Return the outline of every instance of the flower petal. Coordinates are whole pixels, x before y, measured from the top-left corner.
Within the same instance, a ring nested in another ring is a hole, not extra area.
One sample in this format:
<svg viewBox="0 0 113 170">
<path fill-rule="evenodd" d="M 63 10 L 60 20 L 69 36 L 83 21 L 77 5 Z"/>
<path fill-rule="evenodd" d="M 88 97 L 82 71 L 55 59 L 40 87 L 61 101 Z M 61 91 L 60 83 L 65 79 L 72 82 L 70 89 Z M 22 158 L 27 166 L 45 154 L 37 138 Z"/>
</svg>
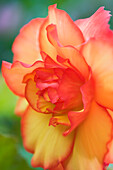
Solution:
<svg viewBox="0 0 113 170">
<path fill-rule="evenodd" d="M 19 61 L 29 64 L 33 64 L 36 60 L 41 59 L 39 44 L 38 38 L 39 36 L 40 28 L 42 24 L 44 21 L 44 19 L 40 18 L 36 19 L 34 19 L 24 26 L 20 31 L 20 33 L 16 38 L 13 44 L 12 50 L 14 54 L 14 63 L 15 61 Z"/>
<path fill-rule="evenodd" d="M 64 165 L 64 169 L 67 170 L 85 170 L 83 169 L 92 170 L 102 170 L 104 165 L 103 166 L 104 157 L 107 151 L 107 143 L 111 140 L 112 134 L 112 122 L 110 117 L 106 110 L 94 102 L 93 102 L 87 118 L 78 128 L 76 132 L 76 136 L 74 145 L 73 152 L 70 156 L 68 160 L 65 161 Z"/>
<path fill-rule="evenodd" d="M 85 57 L 86 61 L 90 67 L 91 67 L 94 80 L 95 90 L 95 97 L 97 102 L 102 105 L 111 109 L 113 109 L 113 72 L 113 46 L 112 44 L 105 41 L 98 40 L 92 39 L 86 44 L 85 44 L 81 52 L 82 52 L 83 56 Z"/>
<path fill-rule="evenodd" d="M 59 42 L 64 46 L 68 45 L 72 45 L 75 46 L 80 44 L 84 42 L 84 39 L 81 31 L 80 30 L 74 23 L 70 17 L 65 11 L 57 9 L 56 6 L 57 5 L 51 5 L 50 7 L 49 5 L 48 17 L 47 19 L 41 28 L 40 35 L 40 45 L 41 51 L 43 51 L 49 55 L 49 56 L 53 58 L 56 57 L 56 50 L 50 43 L 47 38 L 47 34 L 46 27 L 51 24 L 57 25 L 56 26 L 58 34 Z"/>
<path fill-rule="evenodd" d="M 83 76 L 87 79 L 89 75 L 89 68 L 83 57 L 79 51 L 75 48 L 71 46 L 68 46 L 62 47 L 59 42 L 57 33 L 56 26 L 51 24 L 51 26 L 50 24 L 47 28 L 47 33 L 48 39 L 51 43 L 56 49 L 57 51 L 57 55 L 64 58 L 65 59 L 69 59 L 70 63 L 77 69 L 78 69 Z"/>
<path fill-rule="evenodd" d="M 63 125 L 70 126 L 70 122 L 68 116 L 68 115 L 66 112 L 65 114 L 63 113 L 59 114 L 53 114 L 53 116 L 50 120 L 49 125 L 52 125 L 56 127 L 56 125 L 60 124 Z"/>
<path fill-rule="evenodd" d="M 113 138 L 112 141 L 109 143 L 108 148 L 108 152 L 105 157 L 104 161 L 106 165 L 113 164 Z"/>
<path fill-rule="evenodd" d="M 88 39 L 92 37 L 99 38 L 104 38 L 111 39 L 111 37 L 113 42 L 113 34 L 111 30 L 109 28 L 109 24 L 108 24 L 111 14 L 108 14 L 111 12 L 109 11 L 104 10 L 104 7 L 100 7 L 91 17 L 84 19 L 82 19 L 75 21 L 75 24 L 79 27 L 83 34 L 85 39 L 87 40 Z"/>
<path fill-rule="evenodd" d="M 108 151 L 106 155 L 105 154 L 105 159 L 104 160 L 105 164 L 109 165 L 110 164 L 112 163 L 113 165 L 113 135 L 112 133 L 112 138 L 110 143 L 108 145 Z M 113 122 L 113 111 L 109 110 L 108 111 L 112 119 Z"/>
<path fill-rule="evenodd" d="M 94 96 L 93 80 L 94 79 L 90 78 L 89 81 L 88 81 L 84 84 L 81 86 L 80 90 L 81 90 L 83 105 L 83 109 L 79 111 L 69 111 L 68 116 L 69 120 L 71 124 L 71 125 L 70 129 L 65 132 L 64 131 L 64 135 L 66 135 L 73 131 L 76 128 L 86 119 L 87 119 L 88 114 L 89 112 L 90 106 Z"/>
<path fill-rule="evenodd" d="M 30 105 L 34 110 L 39 111 L 44 113 L 48 113 L 50 112 L 46 109 L 50 108 L 53 109 L 54 105 L 50 102 L 46 101 L 43 97 L 38 95 L 39 90 L 36 86 L 36 82 L 34 81 L 34 77 L 33 73 L 29 73 L 31 74 L 27 74 L 24 78 L 24 82 L 26 83 L 25 92 L 25 96 L 27 100 Z M 35 75 L 35 70 L 34 73 Z"/>
<path fill-rule="evenodd" d="M 49 22 L 48 18 L 46 18 L 46 19 L 42 25 L 40 30 L 39 39 L 40 46 L 40 50 L 44 52 L 48 55 L 53 59 L 55 60 L 57 55 L 57 53 L 55 47 L 53 46 L 52 45 L 48 40 L 47 35 L 46 27 L 48 26 Z"/>
<path fill-rule="evenodd" d="M 49 19 L 50 23 L 55 24 L 57 28 L 58 36 L 60 43 L 65 46 L 68 45 L 70 45 L 75 46 L 80 44 L 84 42 L 84 39 L 82 33 L 79 29 L 74 23 L 70 17 L 65 11 L 57 9 L 56 6 L 57 5 L 52 5 L 50 6 L 49 7 L 49 13 L 48 11 Z"/>
<path fill-rule="evenodd" d="M 59 166 L 52 168 L 54 169 L 49 169 L 52 170 L 64 170 L 63 166 L 62 165 L 62 164 L 57 165 Z"/>
<path fill-rule="evenodd" d="M 51 117 L 51 115 L 44 114 L 40 114 L 40 113 L 35 111 L 31 108 L 29 108 L 24 115 L 22 119 L 22 134 L 23 138 L 24 146 L 26 149 L 27 150 L 33 153 L 34 153 L 32 160 L 32 166 L 35 167 L 43 167 L 44 169 L 53 168 L 56 166 L 70 154 L 73 144 L 74 133 L 72 133 L 66 137 L 65 138 L 62 134 L 66 128 L 66 126 L 59 125 L 55 127 L 51 126 L 49 126 L 49 121 Z"/>
<path fill-rule="evenodd" d="M 19 116 L 22 116 L 27 108 L 28 107 L 28 103 L 26 99 L 24 97 L 20 97 L 17 101 L 17 103 L 15 109 L 15 114 Z"/>
<path fill-rule="evenodd" d="M 83 80 L 81 80 L 78 74 L 73 70 L 68 68 L 68 69 L 65 70 L 61 80 L 59 84 L 58 91 L 59 99 L 64 102 L 63 108 L 61 109 L 70 108 L 75 108 L 75 109 L 81 106 L 82 102 L 82 98 L 80 90 L 80 86 L 82 86 L 83 82 Z"/>
<path fill-rule="evenodd" d="M 2 73 L 7 85 L 8 85 L 8 86 L 13 93 L 19 96 L 24 97 L 25 89 L 25 84 L 22 83 L 23 79 L 23 77 L 28 73 L 33 71 L 31 70 L 33 70 L 38 67 L 42 65 L 42 62 L 40 61 L 37 62 L 32 65 L 27 65 L 23 63 L 17 61 L 12 64 L 7 62 L 3 61 L 2 66 Z"/>
</svg>

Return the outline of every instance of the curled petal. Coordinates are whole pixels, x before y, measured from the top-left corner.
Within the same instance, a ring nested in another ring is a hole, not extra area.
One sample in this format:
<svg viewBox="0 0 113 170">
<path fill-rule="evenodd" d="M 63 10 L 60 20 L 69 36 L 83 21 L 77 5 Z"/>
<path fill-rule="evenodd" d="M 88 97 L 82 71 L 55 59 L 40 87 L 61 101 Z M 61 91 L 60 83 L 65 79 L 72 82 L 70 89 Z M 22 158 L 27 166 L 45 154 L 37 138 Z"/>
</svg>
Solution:
<svg viewBox="0 0 113 170">
<path fill-rule="evenodd" d="M 59 63 L 56 62 L 50 57 L 46 54 L 43 56 L 45 57 L 44 60 L 45 68 L 62 68 L 61 64 L 60 66 Z"/>
<path fill-rule="evenodd" d="M 44 22 L 41 27 L 41 30 L 39 36 L 40 50 L 44 52 L 48 55 L 53 59 L 55 60 L 57 55 L 57 52 L 54 46 L 52 46 L 52 45 L 48 40 L 47 36 L 47 32 L 46 27 L 47 27 L 49 23 L 48 18 L 47 18 Z"/>
<path fill-rule="evenodd" d="M 65 114 L 53 114 L 53 116 L 50 120 L 49 125 L 52 125 L 56 127 L 56 125 L 60 124 L 63 125 L 70 126 L 71 125 L 68 117 L 67 113 Z"/>
<path fill-rule="evenodd" d="M 40 89 L 36 88 L 36 81 L 35 83 L 34 78 L 35 72 L 25 75 L 24 79 L 24 83 L 26 83 L 25 92 L 25 96 L 28 102 L 33 109 L 37 111 L 37 101 L 39 98 L 39 96 L 37 94 L 39 90 Z"/>
<path fill-rule="evenodd" d="M 88 39 L 92 37 L 98 38 L 102 38 L 113 41 L 113 32 L 110 30 L 108 22 L 109 22 L 110 16 L 111 16 L 110 11 L 108 11 L 104 10 L 104 7 L 100 7 L 91 17 L 84 19 L 82 19 L 75 21 L 75 24 L 79 27 L 83 34 L 85 39 L 87 40 Z"/>
<path fill-rule="evenodd" d="M 57 90 L 53 88 L 49 88 L 48 91 L 48 95 L 52 103 L 56 103 L 57 102 L 59 98 Z"/>
<path fill-rule="evenodd" d="M 27 100 L 30 105 L 34 110 L 39 111 L 44 113 L 48 113 L 50 112 L 46 109 L 51 108 L 51 110 L 54 106 L 52 103 L 47 101 L 42 97 L 38 95 L 39 90 L 40 89 L 36 87 L 36 82 L 34 80 L 34 76 L 32 72 L 31 74 L 27 74 L 24 78 L 24 82 L 26 83 L 25 92 L 25 96 Z M 34 73 L 35 75 L 35 70 Z"/>
<path fill-rule="evenodd" d="M 39 41 L 38 40 L 39 36 L 40 28 L 45 19 L 39 18 L 38 19 L 34 19 L 24 26 L 20 31 L 20 33 L 16 38 L 13 44 L 12 50 L 14 54 L 14 59 L 13 57 L 14 62 L 16 61 L 20 61 L 24 63 L 31 64 L 32 64 L 36 61 L 40 59 L 41 59 L 39 44 Z"/>
<path fill-rule="evenodd" d="M 49 21 L 51 24 L 55 24 L 57 29 L 59 41 L 63 46 L 70 45 L 75 46 L 80 44 L 84 42 L 84 39 L 81 31 L 80 30 L 74 23 L 70 17 L 65 11 L 57 9 L 56 6 L 57 5 L 51 5 L 50 7 L 49 5 L 49 10 L 48 15 L 49 17 Z"/>
<path fill-rule="evenodd" d="M 91 107 L 87 118 L 78 128 L 76 132 L 76 136 L 74 146 L 73 151 L 69 158 L 65 161 L 63 165 L 65 170 L 84 170 L 84 166 L 85 168 L 86 166 L 87 170 L 100 170 L 104 169 L 104 157 L 107 152 L 107 145 L 110 140 L 111 140 L 112 136 L 112 122 L 111 118 L 106 110 L 94 102 L 93 102 Z"/>
<path fill-rule="evenodd" d="M 59 41 L 63 46 L 67 45 L 71 45 L 75 46 L 80 44 L 84 42 L 84 39 L 82 33 L 78 27 L 77 27 L 69 16 L 65 11 L 57 9 L 56 6 L 57 5 L 50 5 L 49 8 L 48 17 L 44 23 L 41 28 L 39 39 L 40 43 L 40 47 L 41 51 L 43 51 L 49 55 L 50 57 L 55 59 L 57 55 L 57 53 L 55 47 L 51 45 L 52 44 L 48 41 L 46 28 L 47 26 L 52 24 L 56 25 L 57 30 L 58 34 Z"/>
<path fill-rule="evenodd" d="M 58 90 L 59 99 L 64 102 L 63 109 L 72 107 L 73 109 L 73 107 L 76 108 L 81 106 L 82 100 L 80 89 L 80 87 L 83 83 L 83 82 L 80 78 L 78 74 L 76 74 L 76 72 L 70 69 L 66 69 L 63 75 L 59 85 Z"/>
<path fill-rule="evenodd" d="M 60 162 L 67 158 L 67 157 L 70 153 L 73 145 L 74 133 L 72 133 L 66 137 L 65 138 L 62 134 L 63 132 L 66 128 L 66 126 L 59 125 L 58 127 L 49 126 L 49 121 L 51 117 L 51 115 L 40 114 L 40 113 L 35 111 L 31 108 L 28 108 L 28 109 L 24 115 L 23 114 L 22 123 L 22 134 L 24 145 L 25 148 L 29 151 L 33 153 L 34 153 L 32 160 L 32 162 L 31 162 L 33 167 L 43 167 L 44 169 L 53 168 L 57 166 Z"/>
<path fill-rule="evenodd" d="M 75 48 L 69 45 L 69 46 L 62 47 L 60 44 L 57 33 L 57 30 L 55 25 L 49 25 L 47 28 L 47 33 L 48 39 L 55 48 L 56 48 L 58 56 L 62 57 L 64 59 L 69 59 L 70 63 L 77 69 L 78 69 L 83 76 L 87 79 L 89 75 L 89 68 L 86 62 L 80 52 Z"/>
<path fill-rule="evenodd" d="M 47 31 L 47 35 L 48 39 L 52 45 L 56 48 L 58 48 L 58 46 L 62 46 L 62 44 L 60 44 L 58 36 L 57 28 L 56 25 L 52 24 L 51 24 L 49 25 L 48 25 L 46 29 Z"/>
<path fill-rule="evenodd" d="M 32 65 L 28 65 L 17 61 L 12 64 L 7 62 L 3 61 L 2 66 L 2 73 L 4 78 L 6 82 L 6 83 L 13 93 L 19 96 L 24 97 L 25 93 L 25 84 L 21 83 L 23 82 L 23 78 L 26 74 L 31 72 L 36 68 L 40 66 L 42 66 L 42 62 L 40 61 L 37 62 Z"/>
<path fill-rule="evenodd" d="M 113 46 L 112 44 L 105 41 L 92 39 L 86 44 L 85 44 L 81 51 L 84 56 L 84 57 L 89 65 L 91 67 L 94 80 L 95 96 L 97 102 L 102 105 L 111 109 L 113 109 L 113 72 Z"/>
<path fill-rule="evenodd" d="M 87 119 L 87 117 L 89 113 L 91 103 L 93 99 L 94 95 L 93 90 L 94 92 L 93 84 L 93 80 L 92 78 L 82 86 L 81 86 L 80 90 L 81 89 L 82 98 L 83 102 L 83 109 L 80 111 L 69 111 L 68 116 L 71 126 L 71 128 L 65 132 L 64 131 L 64 135 L 66 135 L 73 131 L 76 128 L 86 119 Z"/>
</svg>

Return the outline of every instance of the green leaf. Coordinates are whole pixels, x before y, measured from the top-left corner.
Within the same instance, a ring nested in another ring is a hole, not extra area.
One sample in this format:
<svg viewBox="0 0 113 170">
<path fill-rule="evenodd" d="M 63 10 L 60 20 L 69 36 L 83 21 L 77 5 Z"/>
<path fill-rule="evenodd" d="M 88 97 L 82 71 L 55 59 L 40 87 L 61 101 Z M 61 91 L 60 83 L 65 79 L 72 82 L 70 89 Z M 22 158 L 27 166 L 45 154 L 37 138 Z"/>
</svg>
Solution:
<svg viewBox="0 0 113 170">
<path fill-rule="evenodd" d="M 1 115 L 0 116 L 0 133 L 4 134 L 8 134 L 13 135 L 20 137 L 20 122 L 19 118 L 15 116 L 16 117 L 12 117 Z"/>
<path fill-rule="evenodd" d="M 8 115 L 6 116 L 10 115 L 9 116 L 13 115 L 14 117 L 14 108 L 16 103 L 17 97 L 18 96 L 16 96 L 10 91 L 5 82 L 1 74 L 0 75 L 0 115 Z"/>
<path fill-rule="evenodd" d="M 31 166 L 31 159 L 33 155 L 32 154 L 27 152 L 23 147 L 23 146 L 20 145 L 19 152 L 22 157 L 26 160 L 29 166 Z M 43 170 L 43 168 L 33 168 L 36 170 Z"/>
<path fill-rule="evenodd" d="M 4 113 L 9 114 L 14 113 L 14 107 L 16 103 L 17 97 L 10 91 L 2 77 L 0 75 L 0 97 L 1 95 L 0 100 L 0 114 Z M 5 113 L 4 111 L 5 109 Z"/>
<path fill-rule="evenodd" d="M 5 170 L 16 170 L 14 169 L 18 170 L 22 169 L 23 170 L 29 170 L 33 169 L 29 167 L 26 162 L 20 155 L 17 150 L 17 144 L 16 146 L 17 141 L 18 140 L 14 137 L 10 135 L 9 136 L 7 135 L 3 136 L 5 135 L 0 135 L 0 169 Z"/>
</svg>

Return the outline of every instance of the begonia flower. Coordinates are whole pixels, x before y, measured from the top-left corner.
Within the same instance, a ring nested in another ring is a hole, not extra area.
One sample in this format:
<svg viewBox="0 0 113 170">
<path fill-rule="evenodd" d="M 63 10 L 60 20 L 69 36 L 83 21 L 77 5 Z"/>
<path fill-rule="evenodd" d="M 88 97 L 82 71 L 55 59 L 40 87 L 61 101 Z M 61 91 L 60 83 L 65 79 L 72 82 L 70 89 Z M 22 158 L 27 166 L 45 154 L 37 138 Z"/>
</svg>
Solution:
<svg viewBox="0 0 113 170">
<path fill-rule="evenodd" d="M 48 16 L 45 18 L 36 18 L 31 21 L 21 29 L 19 34 L 15 40 L 12 49 L 14 55 L 12 64 L 5 61 L 2 64 L 2 74 L 8 86 L 15 95 L 19 96 L 19 98 L 15 111 L 21 118 L 21 127 L 24 148 L 29 152 L 33 153 L 33 155 L 31 163 L 33 167 L 41 167 L 45 169 L 56 170 L 102 170 L 113 161 L 113 111 L 113 33 L 109 26 L 110 12 L 101 7 L 90 17 L 85 19 L 81 19 L 74 22 L 65 11 L 57 9 L 55 4 L 49 7 Z"/>
</svg>

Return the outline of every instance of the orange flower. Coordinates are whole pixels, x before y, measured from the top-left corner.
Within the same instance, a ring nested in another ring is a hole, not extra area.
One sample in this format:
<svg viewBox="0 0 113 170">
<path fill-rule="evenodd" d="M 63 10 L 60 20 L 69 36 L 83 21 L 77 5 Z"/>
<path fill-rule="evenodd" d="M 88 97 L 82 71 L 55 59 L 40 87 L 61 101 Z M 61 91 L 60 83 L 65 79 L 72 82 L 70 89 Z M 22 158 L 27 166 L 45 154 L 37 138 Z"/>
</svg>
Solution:
<svg viewBox="0 0 113 170">
<path fill-rule="evenodd" d="M 89 18 L 80 20 L 73 22 L 66 12 L 56 8 L 56 4 L 49 7 L 48 17 L 44 19 L 39 18 L 33 20 L 22 28 L 13 45 L 12 49 L 14 54 L 13 63 L 3 62 L 2 67 L 2 72 L 6 82 L 9 87 L 14 93 L 20 97 L 15 110 L 16 114 L 22 117 L 22 131 L 23 143 L 26 150 L 34 154 L 31 163 L 33 167 L 43 167 L 44 169 L 57 170 L 103 170 L 108 163 L 113 163 L 113 138 L 112 134 L 113 122 L 112 120 L 113 116 L 113 63 L 113 33 L 109 28 L 108 22 L 110 18 L 109 11 L 105 11 L 103 7 L 99 8 L 96 13 Z"/>
</svg>

